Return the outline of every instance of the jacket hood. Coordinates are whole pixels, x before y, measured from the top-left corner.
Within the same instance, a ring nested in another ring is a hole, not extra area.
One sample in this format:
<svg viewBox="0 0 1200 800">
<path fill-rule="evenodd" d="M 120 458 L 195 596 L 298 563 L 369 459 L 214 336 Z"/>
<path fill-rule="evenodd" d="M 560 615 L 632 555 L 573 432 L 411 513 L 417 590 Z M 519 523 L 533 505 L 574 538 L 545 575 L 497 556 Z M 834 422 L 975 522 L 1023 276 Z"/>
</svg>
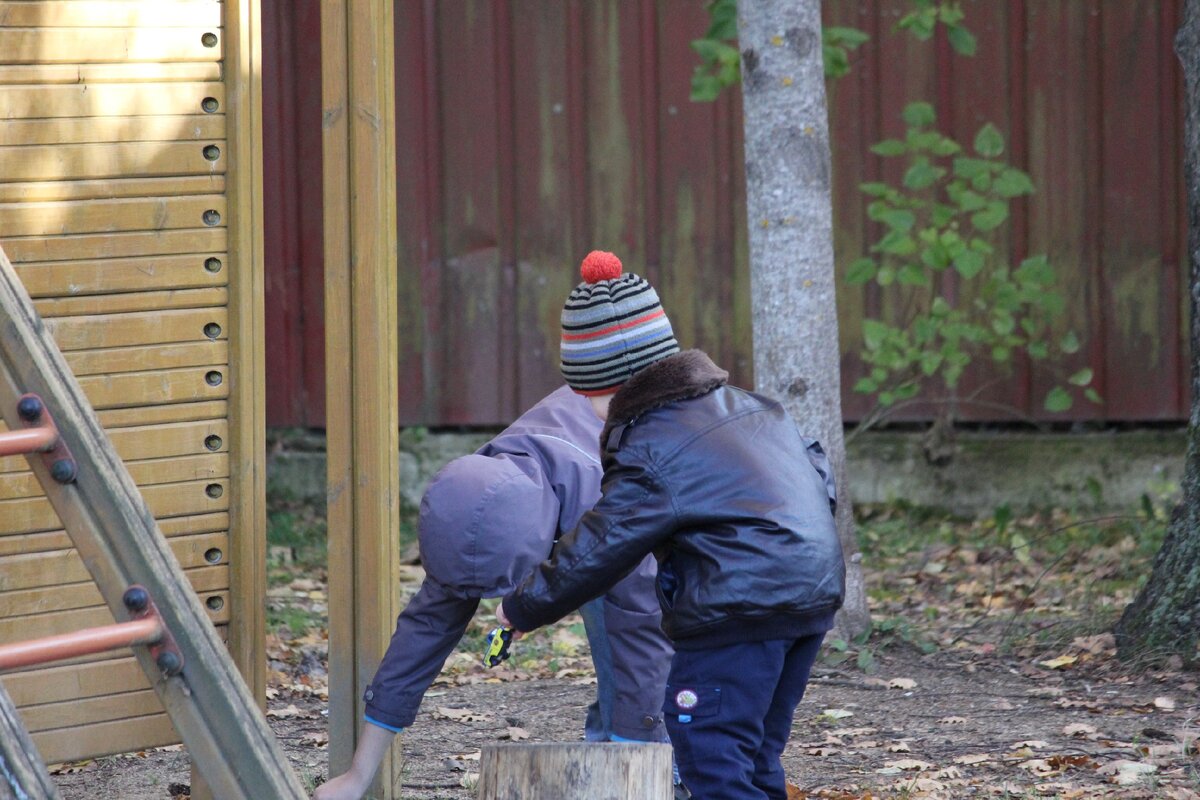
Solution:
<svg viewBox="0 0 1200 800">
<path fill-rule="evenodd" d="M 512 589 L 538 563 L 548 557 L 558 528 L 559 505 L 553 489 L 539 470 L 520 463 L 523 457 L 505 454 L 490 456 L 472 454 L 452 460 L 433 478 L 421 501 L 418 531 L 422 562 L 429 577 L 464 598 L 501 596 Z"/>
</svg>

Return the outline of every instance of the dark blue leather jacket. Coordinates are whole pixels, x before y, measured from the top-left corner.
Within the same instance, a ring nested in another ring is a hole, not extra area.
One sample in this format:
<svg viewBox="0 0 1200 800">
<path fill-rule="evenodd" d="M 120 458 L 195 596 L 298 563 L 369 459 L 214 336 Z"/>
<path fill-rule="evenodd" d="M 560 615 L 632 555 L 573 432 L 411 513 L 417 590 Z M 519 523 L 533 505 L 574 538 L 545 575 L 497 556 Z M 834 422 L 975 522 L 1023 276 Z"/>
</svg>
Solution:
<svg viewBox="0 0 1200 800">
<path fill-rule="evenodd" d="M 635 375 L 615 394 L 601 439 L 604 468 L 601 500 L 555 548 L 553 555 L 504 599 L 504 610 L 517 629 L 530 630 L 556 620 L 610 585 L 651 551 L 659 560 L 658 594 L 663 613 L 663 627 L 678 649 L 696 649 L 743 641 L 798 637 L 829 630 L 844 596 L 844 564 L 832 512 L 834 497 L 829 464 L 816 442 L 802 438 L 789 414 L 773 400 L 725 385 L 727 375 L 699 351 L 686 351 L 652 364 Z"/>
</svg>

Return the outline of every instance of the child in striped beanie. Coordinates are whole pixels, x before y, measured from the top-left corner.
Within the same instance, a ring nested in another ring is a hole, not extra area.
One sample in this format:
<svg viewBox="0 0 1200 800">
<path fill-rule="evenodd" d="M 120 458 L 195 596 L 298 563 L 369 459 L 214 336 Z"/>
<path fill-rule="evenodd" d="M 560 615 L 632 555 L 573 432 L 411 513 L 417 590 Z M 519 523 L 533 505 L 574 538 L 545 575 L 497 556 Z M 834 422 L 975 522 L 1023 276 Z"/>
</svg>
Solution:
<svg viewBox="0 0 1200 800">
<path fill-rule="evenodd" d="M 524 633 L 557 620 L 599 594 L 652 552 L 658 562 L 656 585 L 663 630 L 675 645 L 662 710 L 683 782 L 697 798 L 758 798 L 786 800 L 788 792 L 781 760 L 814 661 L 844 597 L 845 567 L 833 515 L 835 498 L 831 467 L 818 443 L 801 435 L 795 422 L 778 401 L 727 385 L 728 375 L 700 350 L 681 351 L 653 288 L 637 275 L 622 275 L 620 262 L 610 253 L 592 253 L 583 261 L 583 282 L 571 294 L 562 313 L 562 372 L 569 386 L 588 397 L 597 416 L 605 420 L 599 439 L 603 470 L 601 498 L 495 609 L 502 625 Z"/>
<path fill-rule="evenodd" d="M 632 273 L 623 273 L 622 262 L 611 252 L 593 251 L 584 258 L 581 267 L 583 281 L 570 294 L 562 311 L 561 370 L 567 384 L 577 392 L 586 396 L 610 394 L 645 366 L 680 351 L 669 320 L 654 289 L 644 278 Z"/>
</svg>

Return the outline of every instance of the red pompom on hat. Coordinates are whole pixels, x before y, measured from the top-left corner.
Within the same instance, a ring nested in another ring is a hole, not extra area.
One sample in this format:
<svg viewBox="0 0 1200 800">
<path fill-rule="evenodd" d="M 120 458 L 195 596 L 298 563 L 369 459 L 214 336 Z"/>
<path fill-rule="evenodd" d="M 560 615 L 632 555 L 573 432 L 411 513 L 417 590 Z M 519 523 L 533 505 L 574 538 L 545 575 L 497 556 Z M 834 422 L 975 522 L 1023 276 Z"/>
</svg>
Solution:
<svg viewBox="0 0 1200 800">
<path fill-rule="evenodd" d="M 591 284 L 619 277 L 622 273 L 623 269 L 620 259 L 614 254 L 610 252 L 596 250 L 589 253 L 583 260 L 581 266 L 581 274 L 584 281 Z"/>
</svg>

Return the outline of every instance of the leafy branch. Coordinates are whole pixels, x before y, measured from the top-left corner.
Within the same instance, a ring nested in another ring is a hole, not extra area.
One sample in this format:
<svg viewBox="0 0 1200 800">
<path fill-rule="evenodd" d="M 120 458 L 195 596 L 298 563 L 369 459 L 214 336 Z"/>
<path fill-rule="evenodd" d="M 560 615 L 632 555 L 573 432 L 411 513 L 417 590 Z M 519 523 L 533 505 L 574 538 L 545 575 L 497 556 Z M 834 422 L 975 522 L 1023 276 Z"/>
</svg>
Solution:
<svg viewBox="0 0 1200 800">
<path fill-rule="evenodd" d="M 870 371 L 853 386 L 856 391 L 874 395 L 883 408 L 916 396 L 926 381 L 939 379 L 952 396 L 965 369 L 977 357 L 984 356 L 999 364 L 1009 363 L 1019 351 L 1034 361 L 1046 361 L 1054 353 L 1074 353 L 1080 345 L 1073 333 L 1051 342 L 1049 324 L 1065 310 L 1065 300 L 1056 287 L 1056 272 L 1043 253 L 1026 258 L 1015 268 L 997 261 L 991 235 L 1008 220 L 1010 201 L 1035 191 L 1029 175 L 1003 161 L 1004 137 L 993 124 L 985 124 L 975 136 L 971 153 L 935 129 L 936 115 L 930 103 L 910 103 L 902 113 L 908 128 L 904 139 L 888 139 L 870 148 L 879 156 L 908 159 L 900 188 L 879 182 L 865 183 L 859 188 L 871 198 L 867 215 L 886 229 L 867 255 L 850 263 L 845 281 L 852 285 L 900 286 L 906 288 L 906 309 L 896 324 L 870 318 L 863 320 L 863 359 Z M 1073 405 L 1072 393 L 1062 386 L 1053 386 L 1043 402 L 1048 411 L 1065 411 Z M 1095 403 L 1101 399 L 1091 386 L 1092 370 L 1084 368 L 1066 379 Z M 963 300 L 954 304 L 937 289 L 944 273 L 956 274 Z"/>
</svg>

